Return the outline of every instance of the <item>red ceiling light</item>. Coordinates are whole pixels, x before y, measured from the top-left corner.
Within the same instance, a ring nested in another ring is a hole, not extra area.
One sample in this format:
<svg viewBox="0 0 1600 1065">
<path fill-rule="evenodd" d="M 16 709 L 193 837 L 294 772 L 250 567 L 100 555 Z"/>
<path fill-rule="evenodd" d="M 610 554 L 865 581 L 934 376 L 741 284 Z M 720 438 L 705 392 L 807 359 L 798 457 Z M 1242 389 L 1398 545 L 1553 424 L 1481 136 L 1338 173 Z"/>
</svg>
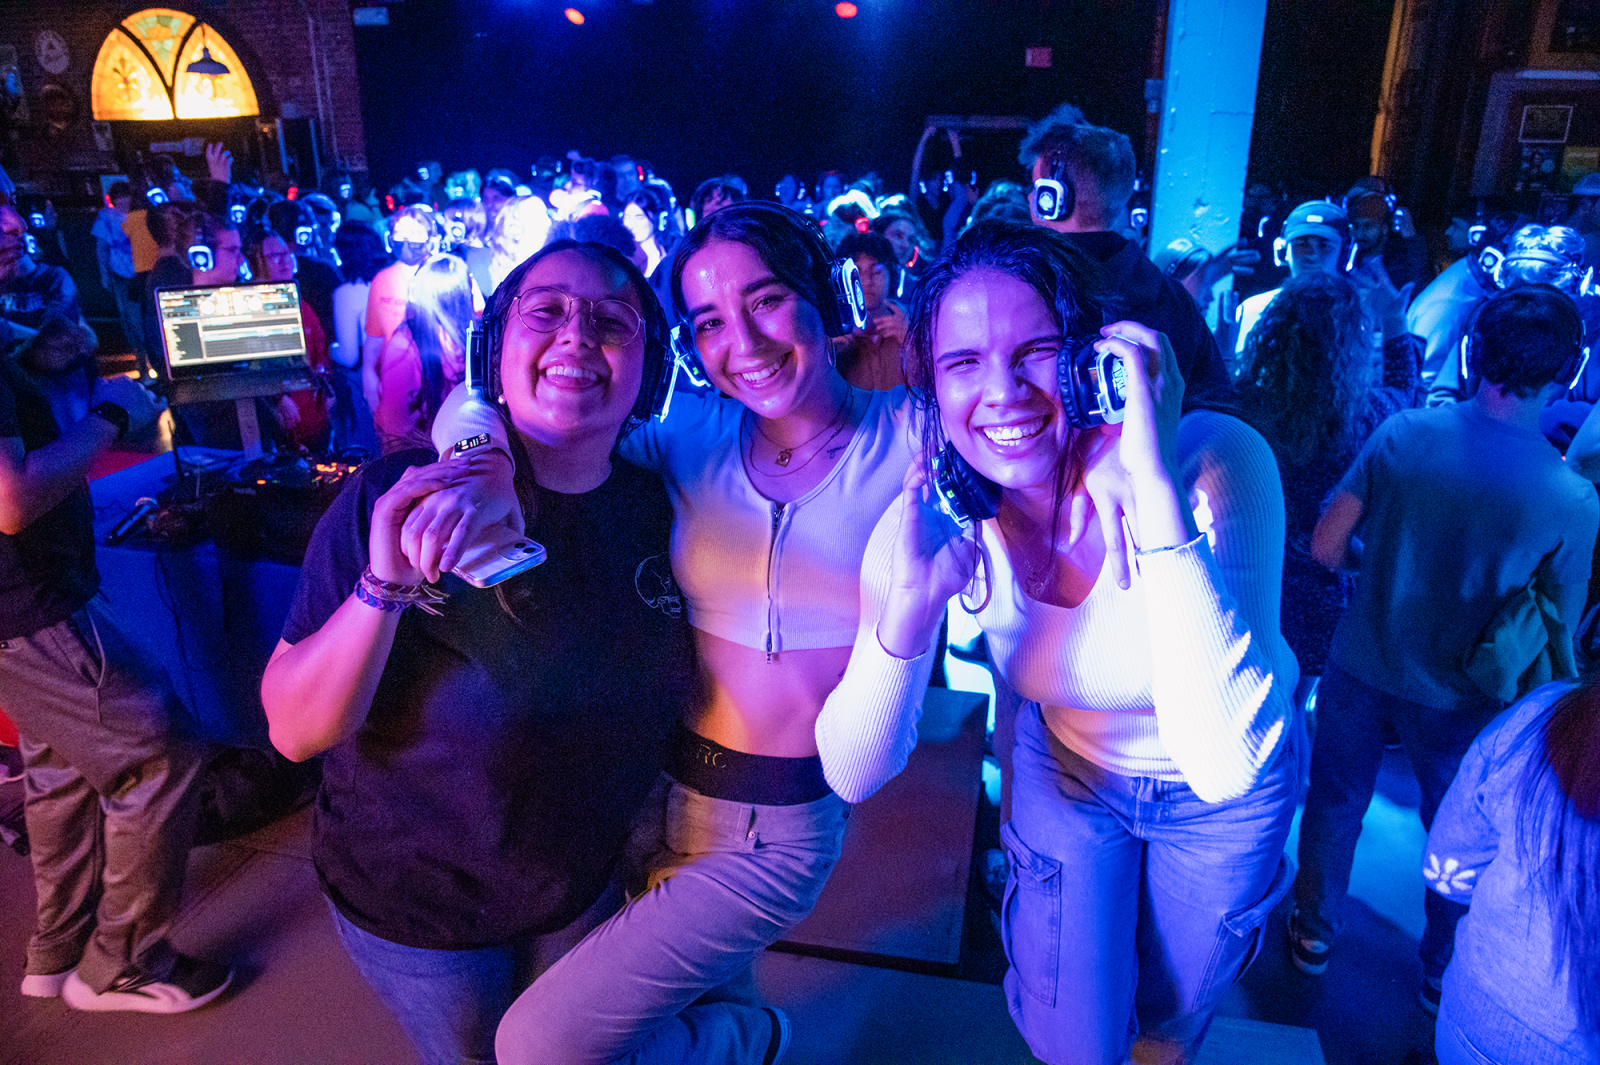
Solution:
<svg viewBox="0 0 1600 1065">
<path fill-rule="evenodd" d="M 568 21 L 575 25 L 579 26 L 583 25 L 585 21 L 585 17 L 581 11 L 575 8 L 568 8 L 563 12 Z"/>
<path fill-rule="evenodd" d="M 842 19 L 847 19 L 854 18 L 858 13 L 858 8 L 856 4 L 845 0 L 841 0 L 834 8 L 836 15 Z"/>
</svg>

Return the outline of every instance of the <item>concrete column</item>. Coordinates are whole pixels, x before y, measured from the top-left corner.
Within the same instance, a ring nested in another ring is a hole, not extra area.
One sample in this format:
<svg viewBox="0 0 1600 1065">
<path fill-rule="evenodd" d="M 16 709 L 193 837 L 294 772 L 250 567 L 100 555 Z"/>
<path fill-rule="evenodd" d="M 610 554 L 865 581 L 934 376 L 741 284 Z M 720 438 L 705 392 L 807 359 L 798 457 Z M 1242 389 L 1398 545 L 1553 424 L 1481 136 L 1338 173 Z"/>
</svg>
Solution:
<svg viewBox="0 0 1600 1065">
<path fill-rule="evenodd" d="M 1187 237 L 1215 252 L 1237 242 L 1253 121 L 1266 5 L 1266 0 L 1169 0 L 1161 127 L 1153 192 L 1150 249 L 1156 251 L 1178 237 Z"/>
</svg>

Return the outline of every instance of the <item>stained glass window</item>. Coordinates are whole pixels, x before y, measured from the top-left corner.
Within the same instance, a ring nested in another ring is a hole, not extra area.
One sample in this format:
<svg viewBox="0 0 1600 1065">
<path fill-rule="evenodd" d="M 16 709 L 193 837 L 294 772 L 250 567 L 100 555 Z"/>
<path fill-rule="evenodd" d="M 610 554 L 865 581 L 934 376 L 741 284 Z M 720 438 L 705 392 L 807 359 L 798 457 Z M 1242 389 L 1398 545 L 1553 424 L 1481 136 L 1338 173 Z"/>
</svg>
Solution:
<svg viewBox="0 0 1600 1065">
<path fill-rule="evenodd" d="M 91 82 L 91 102 L 95 120 L 153 120 L 248 116 L 260 113 L 252 84 L 236 52 L 209 24 L 197 24 L 191 15 L 170 9 L 152 8 L 133 14 L 107 36 L 96 60 Z M 187 66 L 201 58 L 203 49 L 230 71 L 216 78 L 187 73 Z"/>
</svg>

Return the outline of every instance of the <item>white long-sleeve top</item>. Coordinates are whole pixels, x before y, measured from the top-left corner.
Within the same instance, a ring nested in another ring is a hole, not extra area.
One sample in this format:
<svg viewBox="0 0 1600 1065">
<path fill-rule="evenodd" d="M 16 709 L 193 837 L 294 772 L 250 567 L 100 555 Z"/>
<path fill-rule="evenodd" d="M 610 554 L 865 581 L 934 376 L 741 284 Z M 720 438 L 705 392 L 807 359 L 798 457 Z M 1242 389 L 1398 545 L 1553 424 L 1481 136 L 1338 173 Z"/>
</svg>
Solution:
<svg viewBox="0 0 1600 1065">
<path fill-rule="evenodd" d="M 816 736 L 827 781 L 847 802 L 863 801 L 902 769 L 915 743 L 917 722 L 934 657 L 930 652 L 905 661 L 884 651 L 875 632 L 887 595 L 898 512 L 884 513 L 899 494 L 912 453 L 909 399 L 899 390 L 868 394 L 868 407 L 843 456 L 818 487 L 792 503 L 778 505 L 757 493 L 744 468 L 739 441 L 744 407 L 729 399 L 678 394 L 666 422 L 652 420 L 625 440 L 619 450 L 629 460 L 662 474 L 675 511 L 672 545 L 673 573 L 687 600 L 689 621 L 698 629 L 765 652 L 852 645 L 850 664 L 818 715 Z M 508 429 L 497 411 L 456 389 L 439 412 L 431 435 L 442 454 L 457 441 L 484 436 L 503 446 Z"/>
<path fill-rule="evenodd" d="M 1203 534 L 1190 544 L 1139 555 L 1129 590 L 1121 590 L 1105 566 L 1088 596 L 1075 609 L 1046 604 L 1027 596 L 1011 564 L 998 521 L 985 522 L 982 538 L 992 591 L 977 619 L 987 634 L 992 660 L 1019 695 L 1039 703 L 1044 720 L 1058 739 L 1087 760 L 1115 773 L 1186 782 L 1201 800 L 1219 802 L 1251 791 L 1293 731 L 1293 698 L 1299 667 L 1278 629 L 1285 518 L 1281 486 L 1272 452 L 1260 435 L 1236 418 L 1199 410 L 1182 419 L 1178 439 L 1181 478 Z"/>
</svg>

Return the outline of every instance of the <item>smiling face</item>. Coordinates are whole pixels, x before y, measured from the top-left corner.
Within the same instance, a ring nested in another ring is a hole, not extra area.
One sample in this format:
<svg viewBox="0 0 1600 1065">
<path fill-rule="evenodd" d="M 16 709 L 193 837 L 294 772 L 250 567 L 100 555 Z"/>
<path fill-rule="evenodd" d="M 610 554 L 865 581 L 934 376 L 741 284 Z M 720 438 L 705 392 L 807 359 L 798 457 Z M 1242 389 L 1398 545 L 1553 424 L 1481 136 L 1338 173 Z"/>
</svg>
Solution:
<svg viewBox="0 0 1600 1065">
<path fill-rule="evenodd" d="M 598 435 L 614 440 L 637 399 L 642 380 L 646 339 L 643 324 L 632 339 L 620 344 L 605 343 L 591 318 L 594 304 L 606 300 L 622 301 L 643 317 L 643 307 L 626 274 L 611 264 L 574 248 L 548 255 L 528 270 L 518 289 L 522 314 L 513 308 L 508 315 L 500 352 L 502 390 L 512 422 L 524 435 L 553 448 Z M 550 309 L 553 318 L 562 301 L 557 293 L 573 299 L 572 314 L 548 333 L 530 328 L 524 319 Z"/>
<path fill-rule="evenodd" d="M 647 213 L 636 203 L 630 202 L 625 206 L 621 218 L 623 224 L 638 244 L 643 244 L 652 239 L 655 234 L 654 223 Z"/>
<path fill-rule="evenodd" d="M 902 219 L 894 222 L 884 229 L 883 235 L 889 241 L 901 263 L 910 263 L 915 245 L 916 230 L 912 222 Z"/>
<path fill-rule="evenodd" d="M 1289 240 L 1287 256 L 1291 275 L 1296 277 L 1317 272 L 1333 274 L 1338 272 L 1338 258 L 1340 247 L 1337 242 L 1319 234 L 1312 233 L 1299 235 Z"/>
<path fill-rule="evenodd" d="M 762 418 L 775 419 L 813 407 L 831 412 L 839 403 L 830 385 L 837 376 L 828 359 L 831 345 L 818 308 L 776 277 L 752 246 L 725 240 L 712 240 L 688 259 L 680 280 L 697 351 L 714 385 Z"/>
<path fill-rule="evenodd" d="M 1064 344 L 1062 329 L 1039 294 L 1028 284 L 998 271 L 978 268 L 953 281 L 941 300 L 933 329 L 934 383 L 943 431 L 959 452 L 979 473 L 1008 489 L 1053 488 L 1058 457 L 1071 440 L 1058 389 L 1056 363 Z"/>
</svg>

